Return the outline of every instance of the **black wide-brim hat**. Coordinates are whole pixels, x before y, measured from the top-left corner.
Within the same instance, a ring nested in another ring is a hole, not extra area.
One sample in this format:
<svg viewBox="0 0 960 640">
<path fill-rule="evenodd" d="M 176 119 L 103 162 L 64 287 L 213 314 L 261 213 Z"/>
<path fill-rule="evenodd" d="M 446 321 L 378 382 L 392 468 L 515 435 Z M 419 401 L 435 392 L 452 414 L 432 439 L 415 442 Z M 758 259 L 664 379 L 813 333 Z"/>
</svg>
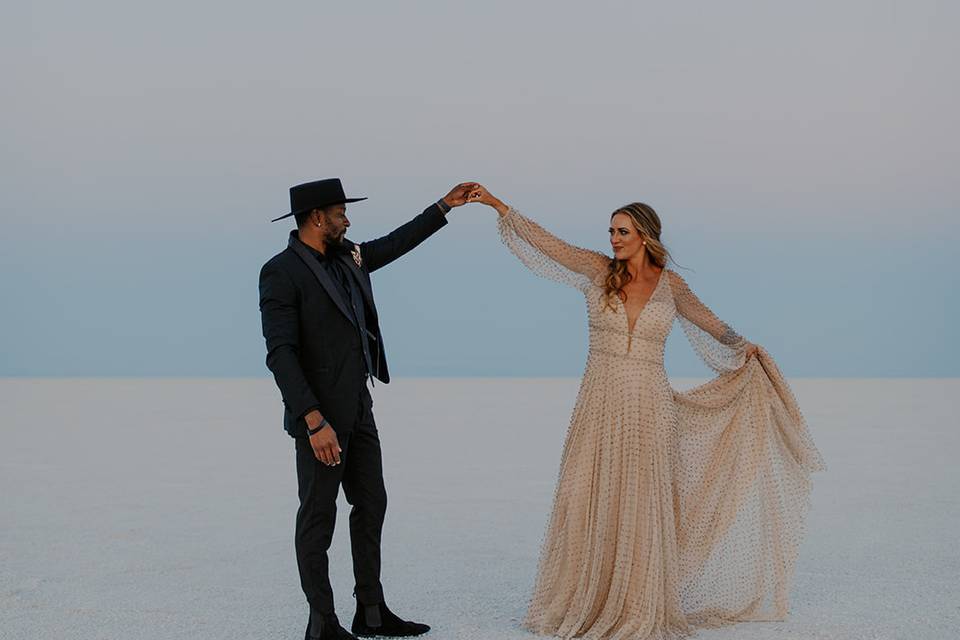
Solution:
<svg viewBox="0 0 960 640">
<path fill-rule="evenodd" d="M 296 185 L 290 188 L 290 194 L 291 212 L 270 221 L 272 222 L 315 209 L 318 209 L 337 204 L 344 204 L 366 200 L 366 197 L 352 198 L 347 198 L 344 193 L 340 178 L 330 178 Z"/>
</svg>

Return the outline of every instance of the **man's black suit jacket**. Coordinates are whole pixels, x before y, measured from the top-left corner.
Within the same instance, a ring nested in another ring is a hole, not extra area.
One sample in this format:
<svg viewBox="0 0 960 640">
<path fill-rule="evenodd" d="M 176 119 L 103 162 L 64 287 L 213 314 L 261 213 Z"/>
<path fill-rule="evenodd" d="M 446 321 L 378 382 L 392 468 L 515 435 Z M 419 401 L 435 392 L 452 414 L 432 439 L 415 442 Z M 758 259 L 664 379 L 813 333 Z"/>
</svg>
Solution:
<svg viewBox="0 0 960 640">
<path fill-rule="evenodd" d="M 338 433 L 350 432 L 359 418 L 360 395 L 365 384 L 366 368 L 355 317 L 334 282 L 293 231 L 287 248 L 262 265 L 259 280 L 260 310 L 267 351 L 266 364 L 273 374 L 284 403 L 284 428 L 293 437 L 306 437 L 305 413 L 316 407 Z M 330 257 L 341 260 L 347 272 L 358 281 L 365 303 L 366 326 L 374 338 L 368 338 L 375 376 L 386 384 L 390 381 L 369 274 L 407 253 L 446 224 L 446 218 L 438 205 L 432 205 L 414 219 L 385 236 L 359 245 L 360 266 L 355 262 L 356 250 L 327 253 Z"/>
</svg>

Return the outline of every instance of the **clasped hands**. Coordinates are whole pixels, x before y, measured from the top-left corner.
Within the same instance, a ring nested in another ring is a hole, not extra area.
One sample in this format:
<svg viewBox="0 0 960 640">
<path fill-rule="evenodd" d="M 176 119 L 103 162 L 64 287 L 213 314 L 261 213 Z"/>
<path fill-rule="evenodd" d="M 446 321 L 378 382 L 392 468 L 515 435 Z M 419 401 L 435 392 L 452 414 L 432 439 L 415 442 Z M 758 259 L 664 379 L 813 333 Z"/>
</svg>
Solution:
<svg viewBox="0 0 960 640">
<path fill-rule="evenodd" d="M 451 208 L 456 207 L 469 203 L 479 203 L 487 205 L 497 210 L 500 215 L 505 215 L 509 209 L 504 203 L 494 196 L 482 185 L 476 182 L 467 182 L 456 185 L 442 200 Z"/>
</svg>

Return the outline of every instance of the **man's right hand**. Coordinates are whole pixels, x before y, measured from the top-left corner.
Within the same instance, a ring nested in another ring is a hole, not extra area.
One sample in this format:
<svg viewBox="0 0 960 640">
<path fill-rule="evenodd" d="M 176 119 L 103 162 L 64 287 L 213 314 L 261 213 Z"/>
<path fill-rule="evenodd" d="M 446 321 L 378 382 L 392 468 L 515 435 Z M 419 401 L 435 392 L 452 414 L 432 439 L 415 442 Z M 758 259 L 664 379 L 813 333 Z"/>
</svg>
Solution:
<svg viewBox="0 0 960 640">
<path fill-rule="evenodd" d="M 336 433 L 328 422 L 321 430 L 308 437 L 311 445 L 317 459 L 327 466 L 334 466 L 340 463 L 340 448 Z M 315 410 L 307 414 L 305 418 L 308 429 L 313 430 L 323 421 L 319 411 Z"/>
<path fill-rule="evenodd" d="M 457 185 L 445 196 L 441 199 L 451 208 L 454 208 L 463 205 L 467 203 L 469 194 L 480 186 L 477 182 L 466 182 Z"/>
</svg>

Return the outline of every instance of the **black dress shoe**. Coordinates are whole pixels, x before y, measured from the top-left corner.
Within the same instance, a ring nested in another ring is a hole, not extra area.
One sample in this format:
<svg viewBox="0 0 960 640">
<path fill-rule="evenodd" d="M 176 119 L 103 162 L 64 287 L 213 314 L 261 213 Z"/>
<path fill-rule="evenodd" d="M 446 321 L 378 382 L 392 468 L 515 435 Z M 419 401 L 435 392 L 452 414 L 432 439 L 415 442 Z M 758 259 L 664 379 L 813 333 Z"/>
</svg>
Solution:
<svg viewBox="0 0 960 640">
<path fill-rule="evenodd" d="M 394 637 L 409 637 L 422 635 L 430 630 L 429 626 L 425 624 L 407 621 L 401 619 L 390 611 L 384 603 L 372 605 L 365 605 L 357 601 L 357 609 L 352 626 L 352 631 L 356 636 L 367 637 L 375 636 Z"/>
<path fill-rule="evenodd" d="M 320 614 L 315 611 L 311 611 L 305 635 L 305 640 L 357 640 L 356 637 L 341 627 L 335 614 L 326 615 Z"/>
</svg>

